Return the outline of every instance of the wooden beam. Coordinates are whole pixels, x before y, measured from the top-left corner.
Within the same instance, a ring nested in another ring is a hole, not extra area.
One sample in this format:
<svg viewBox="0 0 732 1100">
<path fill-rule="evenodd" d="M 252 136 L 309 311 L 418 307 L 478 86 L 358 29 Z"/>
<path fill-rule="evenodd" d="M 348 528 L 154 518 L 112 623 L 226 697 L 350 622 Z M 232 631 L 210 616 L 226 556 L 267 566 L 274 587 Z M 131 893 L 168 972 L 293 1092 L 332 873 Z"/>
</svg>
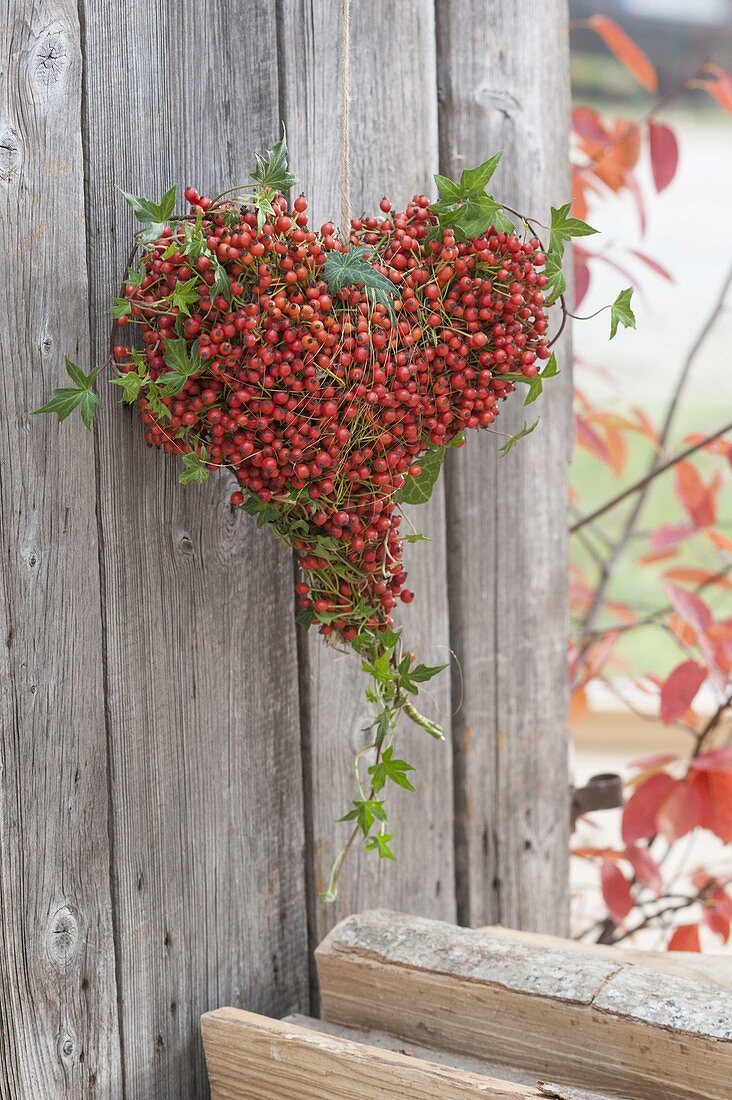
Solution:
<svg viewBox="0 0 732 1100">
<path fill-rule="evenodd" d="M 124 1068 L 129 1090 L 136 1095 L 174 1100 L 205 1096 L 207 1085 L 198 1025 L 201 1012 L 223 1003 L 246 1004 L 278 1014 L 307 1005 L 308 989 L 298 686 L 291 556 L 229 500 L 233 480 L 221 473 L 199 487 L 179 485 L 180 463 L 145 444 L 139 418 L 106 395 L 99 431 L 99 516 L 104 545 L 104 584 L 107 642 L 107 704 L 113 776 L 109 788 Z M 123 5 L 91 0 L 84 4 L 88 224 L 94 359 L 104 363 L 109 347 L 109 301 L 118 292 L 135 222 L 116 188 L 157 198 L 173 183 L 179 185 L 179 210 L 186 209 L 181 189 L 190 183 L 210 194 L 245 181 L 254 165 L 252 151 L 272 146 L 281 131 L 275 5 L 257 2 L 172 4 L 165 0 L 133 0 Z"/>
<path fill-rule="evenodd" d="M 350 825 L 334 823 L 355 798 L 352 765 L 354 752 L 366 743 L 362 729 L 371 715 L 363 693 L 367 684 L 356 657 L 329 649 L 312 630 L 301 638 L 303 723 L 307 740 L 305 770 L 308 779 L 311 928 L 313 948 L 340 917 L 377 903 L 454 920 L 455 902 L 449 669 L 431 683 L 423 698 L 429 715 L 444 723 L 448 742 L 440 745 L 406 719 L 400 725 L 397 752 L 415 766 L 416 794 L 394 789 L 389 795 L 388 808 L 398 862 L 380 860 L 357 844 L 344 871 L 338 903 L 328 905 L 320 899 L 332 860 L 350 832 Z M 374 0 L 367 4 L 351 4 L 351 203 L 353 213 L 378 212 L 379 199 L 386 192 L 400 208 L 416 192 L 432 193 L 432 174 L 438 170 L 434 7 L 423 0 Z M 281 0 L 279 30 L 284 112 L 292 165 L 310 202 L 314 227 L 339 218 L 341 5 L 330 0 Z M 448 619 L 444 486 L 440 482 L 430 503 L 414 510 L 412 520 L 432 541 L 405 547 L 406 568 L 417 599 L 402 611 L 405 643 L 428 665 L 450 662 Z"/>
<path fill-rule="evenodd" d="M 710 997 L 709 986 L 571 951 L 552 950 L 442 923 L 378 910 L 349 918 L 335 928 L 316 952 L 324 1016 L 337 1023 L 360 1028 L 383 1027 L 404 1038 L 514 1066 L 577 1086 L 623 1093 L 627 1100 L 727 1100 L 732 1072 L 732 994 L 722 989 Z"/>
<path fill-rule="evenodd" d="M 586 943 L 554 936 L 513 930 L 497 926 L 488 926 L 478 930 L 490 935 L 520 944 L 554 950 L 561 950 L 606 959 L 622 966 L 639 965 L 668 974 L 732 990 L 732 954 L 701 954 L 693 952 L 678 952 L 639 950 L 632 947 L 622 948 L 617 946 Z"/>
<path fill-rule="evenodd" d="M 463 679 L 453 678 L 459 922 L 468 925 L 493 922 L 560 933 L 568 931 L 569 802 L 566 651 L 567 635 L 567 471 L 571 448 L 571 360 L 566 340 L 557 350 L 562 373 L 537 404 L 525 410 L 518 394 L 505 403 L 495 429 L 512 433 L 541 416 L 536 432 L 501 459 L 496 436 L 477 432 L 464 448 L 447 454 L 446 485 L 451 642 Z M 549 207 L 569 199 L 568 129 L 569 111 L 567 0 L 441 0 L 436 4 L 441 172 L 452 178 L 502 149 L 504 156 L 491 189 L 516 209 L 546 223 Z"/>
<path fill-rule="evenodd" d="M 362 1100 L 369 1095 L 383 1100 L 456 1100 L 531 1100 L 542 1095 L 538 1089 L 491 1078 L 391 1051 L 372 1047 L 350 1040 L 232 1008 L 225 1008 L 203 1015 L 201 1025 L 213 1100 Z"/>
<path fill-rule="evenodd" d="M 32 416 L 57 387 L 70 386 L 64 363 L 65 354 L 89 371 L 81 104 L 83 62 L 76 0 L 11 0 L 4 5 L 0 33 L 0 362 L 2 405 L 0 417 L 0 964 L 0 1095 L 6 1100 L 64 1100 L 119 1097 L 122 1090 L 107 826 L 108 761 L 105 728 L 102 622 L 93 437 L 77 419 L 60 425 L 55 416 Z"/>
</svg>

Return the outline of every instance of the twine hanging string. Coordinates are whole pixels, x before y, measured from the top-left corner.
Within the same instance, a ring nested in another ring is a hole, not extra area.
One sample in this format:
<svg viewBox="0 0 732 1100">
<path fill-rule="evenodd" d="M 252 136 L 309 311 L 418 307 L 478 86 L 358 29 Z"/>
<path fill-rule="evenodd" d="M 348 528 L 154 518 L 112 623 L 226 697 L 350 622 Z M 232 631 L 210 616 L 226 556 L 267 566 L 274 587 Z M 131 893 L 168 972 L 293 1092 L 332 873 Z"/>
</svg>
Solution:
<svg viewBox="0 0 732 1100">
<path fill-rule="evenodd" d="M 343 239 L 347 243 L 350 237 L 350 138 L 349 115 L 350 93 L 350 0 L 342 0 L 341 69 L 341 133 L 340 186 L 340 216 Z"/>
</svg>

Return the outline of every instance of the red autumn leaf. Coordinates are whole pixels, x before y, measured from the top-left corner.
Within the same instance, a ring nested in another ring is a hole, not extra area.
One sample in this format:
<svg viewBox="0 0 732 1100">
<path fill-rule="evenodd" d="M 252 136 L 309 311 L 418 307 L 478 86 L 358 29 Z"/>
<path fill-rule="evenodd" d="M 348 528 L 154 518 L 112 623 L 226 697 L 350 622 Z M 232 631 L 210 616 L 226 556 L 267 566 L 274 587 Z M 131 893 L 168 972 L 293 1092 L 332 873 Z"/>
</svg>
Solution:
<svg viewBox="0 0 732 1100">
<path fill-rule="evenodd" d="M 657 830 L 656 820 L 659 808 L 675 784 L 674 779 L 665 773 L 658 773 L 651 776 L 638 786 L 624 806 L 622 818 L 622 837 L 625 844 L 630 845 L 639 840 L 653 836 Z"/>
<path fill-rule="evenodd" d="M 658 831 L 671 843 L 685 835 L 694 828 L 702 824 L 703 808 L 699 795 L 693 784 L 682 780 L 674 781 L 673 788 L 659 807 L 657 818 Z"/>
<path fill-rule="evenodd" d="M 629 845 L 626 849 L 626 855 L 632 866 L 635 876 L 639 883 L 646 886 L 659 895 L 662 889 L 662 878 L 659 866 L 646 846 Z"/>
<path fill-rule="evenodd" d="M 573 108 L 571 113 L 572 129 L 584 140 L 602 145 L 609 140 L 609 135 L 604 127 L 599 113 L 590 107 L 582 105 Z"/>
<path fill-rule="evenodd" d="M 692 627 L 698 635 L 703 635 L 709 627 L 713 621 L 712 613 L 701 597 L 682 588 L 670 582 L 665 582 L 663 587 L 673 607 L 682 620 Z"/>
<path fill-rule="evenodd" d="M 605 606 L 606 611 L 614 615 L 621 623 L 630 624 L 635 623 L 638 617 L 635 611 L 626 605 L 616 601 L 606 601 Z"/>
<path fill-rule="evenodd" d="M 605 440 L 609 455 L 611 468 L 618 477 L 623 473 L 626 465 L 628 454 L 628 449 L 627 442 L 622 432 L 615 427 L 605 424 Z"/>
<path fill-rule="evenodd" d="M 699 928 L 698 924 L 685 924 L 677 927 L 671 937 L 667 946 L 667 951 L 675 951 L 698 952 L 701 950 L 699 937 Z"/>
<path fill-rule="evenodd" d="M 644 53 L 619 25 L 604 15 L 594 14 L 587 22 L 621 63 L 648 92 L 655 93 L 658 85 L 656 69 Z"/>
<path fill-rule="evenodd" d="M 576 857 L 590 860 L 594 860 L 600 857 L 616 862 L 624 857 L 624 853 L 611 848 L 583 846 L 571 849 L 571 855 Z"/>
<path fill-rule="evenodd" d="M 674 282 L 674 279 L 670 272 L 657 261 L 645 253 L 638 250 L 631 249 L 631 254 L 640 260 L 652 269 L 658 275 L 670 282 Z"/>
<path fill-rule="evenodd" d="M 619 192 L 623 187 L 632 188 L 634 183 L 632 171 L 639 158 L 641 146 L 640 128 L 636 123 L 618 118 L 613 125 L 609 135 L 610 143 L 599 147 L 586 143 L 585 150 L 592 161 L 591 170 L 593 175 L 612 191 Z"/>
<path fill-rule="evenodd" d="M 707 670 L 692 659 L 683 662 L 673 670 L 664 683 L 660 694 L 660 713 L 661 719 L 665 724 L 670 724 L 680 719 L 689 708 L 701 686 L 707 677 Z"/>
<path fill-rule="evenodd" d="M 582 447 L 598 458 L 606 465 L 611 466 L 611 458 L 607 447 L 603 439 L 590 426 L 584 417 L 577 415 L 575 419 L 576 423 L 576 441 L 577 445 Z"/>
<path fill-rule="evenodd" d="M 631 410 L 638 424 L 640 430 L 651 443 L 657 443 L 658 439 L 658 432 L 648 417 L 644 410 L 634 405 Z"/>
<path fill-rule="evenodd" d="M 649 768 L 662 767 L 678 759 L 678 755 L 673 753 L 663 753 L 643 758 L 636 758 L 628 762 L 628 766 L 632 767 L 645 769 Z"/>
<path fill-rule="evenodd" d="M 725 843 L 732 843 L 732 771 L 694 771 L 689 784 L 698 799 L 700 810 L 699 825 L 710 830 Z"/>
<path fill-rule="evenodd" d="M 732 897 L 721 893 L 713 897 L 715 911 L 725 918 L 732 921 Z"/>
<path fill-rule="evenodd" d="M 717 489 L 714 484 L 706 487 L 696 467 L 687 461 L 677 463 L 675 486 L 677 497 L 690 518 L 697 527 L 710 527 L 716 522 L 716 495 Z"/>
<path fill-rule="evenodd" d="M 714 530 L 707 530 L 706 534 L 718 548 L 726 550 L 732 550 L 732 538 L 723 534 L 722 532 Z"/>
<path fill-rule="evenodd" d="M 725 589 L 732 589 L 732 582 L 728 577 L 715 574 L 707 570 L 690 566 L 677 566 L 665 571 L 664 575 L 667 580 L 688 582 L 701 586 L 713 585 Z"/>
<path fill-rule="evenodd" d="M 676 545 L 695 533 L 696 529 L 687 524 L 679 525 L 662 524 L 652 534 L 650 540 L 650 546 L 654 552 L 659 552 Z"/>
<path fill-rule="evenodd" d="M 600 876 L 602 895 L 610 915 L 616 923 L 621 923 L 631 910 L 634 905 L 630 884 L 618 866 L 608 860 L 604 860 L 601 865 Z"/>
<path fill-rule="evenodd" d="M 706 71 L 712 74 L 713 80 L 699 82 L 696 86 L 701 87 L 708 92 L 723 109 L 732 115 L 732 75 L 726 72 L 714 63 L 710 63 L 705 66 Z"/>
<path fill-rule="evenodd" d="M 659 561 L 666 560 L 678 556 L 678 549 L 672 546 L 664 549 L 652 550 L 639 557 L 638 562 L 641 564 L 651 564 Z"/>
<path fill-rule="evenodd" d="M 585 666 L 584 679 L 585 683 L 601 674 L 612 654 L 620 635 L 618 630 L 610 630 L 596 643 L 591 646 L 585 656 Z"/>
<path fill-rule="evenodd" d="M 574 724 L 587 716 L 589 710 L 586 692 L 584 686 L 579 686 L 573 690 L 570 697 L 569 714 L 569 720 L 570 724 Z"/>
<path fill-rule="evenodd" d="M 586 295 L 590 284 L 590 269 L 586 261 L 575 254 L 574 273 L 574 310 L 578 308 Z"/>
<path fill-rule="evenodd" d="M 586 220 L 588 213 L 588 209 L 587 193 L 597 190 L 585 173 L 581 171 L 574 165 L 572 171 L 572 214 L 582 220 Z"/>
<path fill-rule="evenodd" d="M 732 771 L 732 746 L 728 746 L 722 748 L 703 753 L 691 760 L 690 765 L 692 769 L 702 771 L 724 771 L 728 772 Z"/>
<path fill-rule="evenodd" d="M 673 130 L 667 125 L 650 120 L 648 124 L 650 153 L 652 172 L 657 192 L 664 190 L 674 178 L 677 169 L 679 156 L 677 140 Z"/>
<path fill-rule="evenodd" d="M 705 909 L 703 920 L 705 924 L 713 933 L 721 938 L 724 943 L 728 943 L 730 932 L 730 921 L 713 909 Z"/>
</svg>

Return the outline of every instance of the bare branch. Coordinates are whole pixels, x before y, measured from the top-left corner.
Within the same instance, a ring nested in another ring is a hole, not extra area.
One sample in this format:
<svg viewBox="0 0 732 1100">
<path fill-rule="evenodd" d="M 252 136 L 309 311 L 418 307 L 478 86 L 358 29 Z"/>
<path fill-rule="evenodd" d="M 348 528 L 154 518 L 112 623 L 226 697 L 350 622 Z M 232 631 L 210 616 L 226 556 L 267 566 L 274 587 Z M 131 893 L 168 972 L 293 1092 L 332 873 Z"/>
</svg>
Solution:
<svg viewBox="0 0 732 1100">
<path fill-rule="evenodd" d="M 732 421 L 713 433 L 682 451 L 665 462 L 652 468 L 645 476 L 608 501 L 593 512 L 574 523 L 569 529 L 569 534 L 575 534 L 588 524 L 596 520 L 637 492 L 644 490 L 657 477 L 722 436 L 732 431 Z"/>
</svg>

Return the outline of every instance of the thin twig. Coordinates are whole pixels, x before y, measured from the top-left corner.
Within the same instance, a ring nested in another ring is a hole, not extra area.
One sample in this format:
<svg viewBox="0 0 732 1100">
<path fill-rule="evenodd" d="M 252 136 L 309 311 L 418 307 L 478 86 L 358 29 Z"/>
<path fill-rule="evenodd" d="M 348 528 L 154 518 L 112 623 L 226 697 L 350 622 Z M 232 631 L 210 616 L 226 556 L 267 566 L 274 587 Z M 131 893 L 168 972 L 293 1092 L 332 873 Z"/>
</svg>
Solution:
<svg viewBox="0 0 732 1100">
<path fill-rule="evenodd" d="M 660 453 L 654 453 L 648 472 L 637 492 L 636 499 L 621 533 L 608 556 L 606 565 L 583 624 L 583 634 L 591 631 L 604 602 L 610 577 L 633 532 L 646 499 L 648 488 L 652 483 L 655 472 L 660 465 Z M 715 304 L 688 353 L 676 383 L 659 437 L 658 449 L 661 453 L 668 440 L 676 415 L 680 399 L 689 378 L 698 353 L 723 310 L 726 297 L 732 281 L 732 267 L 730 267 L 724 280 Z"/>
<path fill-rule="evenodd" d="M 611 510 L 634 494 L 644 489 L 657 477 L 722 436 L 732 431 L 732 421 L 714 432 L 651 470 L 642 478 L 602 505 L 593 512 L 574 523 L 569 529 L 570 534 L 578 533 L 585 525 L 594 521 Z"/>
</svg>

